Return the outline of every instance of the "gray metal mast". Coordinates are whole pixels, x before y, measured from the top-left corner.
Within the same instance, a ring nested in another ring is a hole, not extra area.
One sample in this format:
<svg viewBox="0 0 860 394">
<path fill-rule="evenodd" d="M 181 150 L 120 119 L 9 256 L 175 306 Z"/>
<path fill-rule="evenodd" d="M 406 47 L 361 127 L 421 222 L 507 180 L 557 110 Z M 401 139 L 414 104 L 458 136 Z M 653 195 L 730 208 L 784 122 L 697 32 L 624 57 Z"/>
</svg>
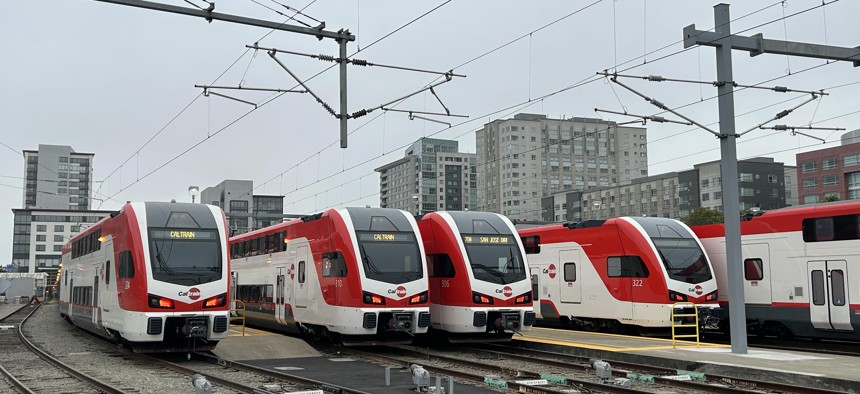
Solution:
<svg viewBox="0 0 860 394">
<path fill-rule="evenodd" d="M 852 61 L 855 67 L 860 65 L 860 48 L 849 48 L 794 42 L 763 39 L 761 34 L 750 37 L 731 35 L 729 8 L 729 4 L 719 4 L 714 6 L 715 32 L 695 30 L 695 24 L 684 28 L 684 47 L 687 48 L 697 44 L 716 47 L 720 131 L 722 188 L 725 217 L 726 256 L 729 284 L 730 326 L 732 353 L 744 354 L 748 351 L 747 342 L 740 232 L 739 203 L 736 140 L 738 136 L 735 132 L 733 92 L 733 84 L 731 50 L 736 49 L 749 51 L 752 57 L 764 53 L 771 53 L 833 60 Z"/>
</svg>

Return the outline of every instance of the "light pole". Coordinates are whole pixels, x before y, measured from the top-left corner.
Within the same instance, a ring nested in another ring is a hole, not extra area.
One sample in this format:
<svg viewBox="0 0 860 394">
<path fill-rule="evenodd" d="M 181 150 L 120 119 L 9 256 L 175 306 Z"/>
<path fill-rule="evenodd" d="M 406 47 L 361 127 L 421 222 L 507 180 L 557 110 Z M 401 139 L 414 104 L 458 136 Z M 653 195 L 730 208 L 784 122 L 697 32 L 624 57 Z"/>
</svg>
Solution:
<svg viewBox="0 0 860 394">
<path fill-rule="evenodd" d="M 199 187 L 197 186 L 189 186 L 188 189 L 188 193 L 191 195 L 192 199 L 192 204 L 193 202 L 194 204 L 196 195 L 199 194 Z"/>
<path fill-rule="evenodd" d="M 412 197 L 413 202 L 414 202 L 416 207 L 416 211 L 415 216 L 420 215 L 420 210 L 421 212 L 420 205 L 420 200 L 419 202 L 420 196 L 417 194 L 413 194 Z"/>
</svg>

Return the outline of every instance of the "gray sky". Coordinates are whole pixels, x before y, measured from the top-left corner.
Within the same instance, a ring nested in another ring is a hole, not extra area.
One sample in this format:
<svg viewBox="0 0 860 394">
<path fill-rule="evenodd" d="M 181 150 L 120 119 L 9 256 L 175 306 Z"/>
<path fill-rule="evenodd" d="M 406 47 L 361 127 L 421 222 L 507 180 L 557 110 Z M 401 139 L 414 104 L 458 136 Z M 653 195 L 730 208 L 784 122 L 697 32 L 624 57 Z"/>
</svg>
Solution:
<svg viewBox="0 0 860 394">
<path fill-rule="evenodd" d="M 0 146 L 0 262 L 5 265 L 11 256 L 12 208 L 21 208 L 24 167 L 20 151 L 44 144 L 71 145 L 76 151 L 95 153 L 94 176 L 99 193 L 92 208 L 118 209 L 123 201 L 189 201 L 188 185 L 212 186 L 224 179 L 253 179 L 257 194 L 284 194 L 287 212 L 308 213 L 335 206 L 378 205 L 378 178 L 372 168 L 402 157 L 404 146 L 423 136 L 460 140 L 461 150 L 475 152 L 474 131 L 487 121 L 519 112 L 545 113 L 552 117 L 594 116 L 594 107 L 650 115 L 659 111 L 631 93 L 600 80 L 539 100 L 535 99 L 587 79 L 599 70 L 639 66 L 625 73 L 709 81 L 716 79 L 713 47 L 682 49 L 682 29 L 691 23 L 701 30 L 713 28 L 713 3 L 696 1 L 603 0 L 538 32 L 528 33 L 593 3 L 589 1 L 453 1 L 372 46 L 368 45 L 445 1 L 314 1 L 304 13 L 326 22 L 328 30 L 347 28 L 359 37 L 348 49 L 368 48 L 355 56 L 372 62 L 443 71 L 470 62 L 454 71 L 467 75 L 435 89 L 452 113 L 469 115 L 470 119 L 449 119 L 456 127 L 409 119 L 404 113 L 373 114 L 350 122 L 349 149 L 338 148 L 338 122 L 308 95 L 287 94 L 226 127 L 253 107 L 217 97 L 202 97 L 192 85 L 211 83 L 238 58 L 238 62 L 219 79 L 217 84 L 252 87 L 293 88 L 296 83 L 265 53 L 246 52 L 244 45 L 260 40 L 269 30 L 84 0 L 6 1 L 0 2 L 0 87 L 0 141 L 14 150 Z M 763 33 L 765 37 L 852 47 L 860 45 L 859 2 L 845 0 L 805 12 L 821 4 L 821 0 L 789 0 L 781 4 L 775 1 L 745 1 L 732 5 L 732 31 L 747 35 Z M 754 57 L 735 51 L 733 73 L 738 84 L 754 84 L 784 76 L 767 84 L 811 91 L 860 81 L 860 71 L 845 62 L 823 65 L 824 61 L 771 55 Z M 690 168 L 696 163 L 719 159 L 718 141 L 708 133 L 688 126 L 648 124 L 649 175 Z M 372 107 L 414 91 L 435 79 L 433 75 L 387 69 L 350 67 L 349 72 L 349 112 Z M 779 123 L 860 129 L 860 83 L 831 90 L 832 95 L 802 108 Z M 706 125 L 717 121 L 717 106 L 714 87 L 626 80 L 628 84 L 674 108 L 692 103 L 680 111 Z M 829 142 L 818 146 L 813 139 L 757 130 L 742 138 L 737 150 L 740 159 L 765 154 L 792 165 L 798 152 L 837 145 L 840 132 L 812 132 Z M 741 131 L 803 101 L 806 96 L 748 89 L 735 93 L 736 114 L 762 109 L 736 120 Z M 260 41 L 261 45 L 307 53 L 337 55 L 334 41 L 276 31 Z M 249 0 L 218 1 L 216 11 L 281 22 L 286 18 Z M 314 91 L 335 108 L 338 101 L 336 68 L 308 82 Z M 332 64 L 284 54 L 277 56 L 304 79 Z M 433 95 L 422 93 L 398 105 L 400 109 L 441 111 Z M 233 95 L 259 103 L 271 97 L 266 93 L 240 92 Z M 143 149 L 139 149 L 192 101 L 192 105 Z M 291 16 L 291 12 L 271 0 L 257 1 Z M 310 1 L 277 0 L 298 9 Z M 520 39 L 472 62 L 468 61 L 525 35 Z M 181 0 L 162 0 L 169 4 L 191 7 Z M 628 120 L 603 114 L 604 119 Z"/>
</svg>

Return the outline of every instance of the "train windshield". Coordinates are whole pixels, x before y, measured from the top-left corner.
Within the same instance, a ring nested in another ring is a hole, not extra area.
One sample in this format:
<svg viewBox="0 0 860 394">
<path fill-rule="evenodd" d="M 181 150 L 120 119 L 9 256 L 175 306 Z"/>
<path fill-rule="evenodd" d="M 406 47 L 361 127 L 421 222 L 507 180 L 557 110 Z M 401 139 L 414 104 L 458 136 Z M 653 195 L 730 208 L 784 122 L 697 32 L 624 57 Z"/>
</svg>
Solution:
<svg viewBox="0 0 860 394">
<path fill-rule="evenodd" d="M 525 265 L 522 259 L 521 251 L 513 236 L 496 234 L 490 235 L 471 234 L 463 236 L 463 241 L 475 279 L 498 284 L 507 284 L 526 279 Z"/>
<path fill-rule="evenodd" d="M 222 279 L 222 267 L 221 244 L 217 230 L 185 229 L 151 229 L 149 233 L 151 265 L 154 279 L 160 281 L 181 285 L 196 285 L 216 281 Z"/>
<path fill-rule="evenodd" d="M 407 232 L 357 232 L 360 251 L 360 256 L 366 276 L 371 279 L 394 284 L 406 283 L 423 277 L 423 262 L 420 256 L 418 244 L 415 234 Z"/>
<path fill-rule="evenodd" d="M 704 282 L 712 278 L 710 269 L 704 254 L 695 239 L 687 238 L 651 238 L 655 246 L 663 263 L 666 268 L 670 278 L 673 279 L 695 284 Z"/>
</svg>

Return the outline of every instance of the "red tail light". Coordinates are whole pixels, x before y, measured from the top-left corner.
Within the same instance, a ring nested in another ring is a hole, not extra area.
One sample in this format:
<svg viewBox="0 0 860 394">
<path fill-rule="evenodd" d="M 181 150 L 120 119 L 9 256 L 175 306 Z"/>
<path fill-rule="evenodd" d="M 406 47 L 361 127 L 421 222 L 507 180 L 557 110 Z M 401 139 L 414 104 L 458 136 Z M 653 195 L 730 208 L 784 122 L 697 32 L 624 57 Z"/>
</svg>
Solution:
<svg viewBox="0 0 860 394">
<path fill-rule="evenodd" d="M 527 293 L 523 294 L 515 298 L 515 304 L 526 304 L 531 302 L 531 291 Z"/>
<path fill-rule="evenodd" d="M 710 293 L 705 296 L 705 301 L 716 301 L 718 297 L 718 292 L 716 291 Z"/>
<path fill-rule="evenodd" d="M 363 302 L 366 304 L 381 305 L 385 305 L 385 301 L 384 297 L 374 294 L 367 292 L 363 292 Z"/>
<path fill-rule="evenodd" d="M 148 301 L 149 307 L 153 308 L 166 309 L 174 309 L 174 304 L 173 300 L 155 295 L 149 294 L 148 297 Z"/>
<path fill-rule="evenodd" d="M 427 292 L 425 292 L 415 295 L 410 298 L 409 303 L 409 305 L 426 303 L 427 301 Z"/>
<path fill-rule="evenodd" d="M 480 293 L 474 292 L 472 293 L 473 301 L 476 304 L 488 304 L 490 305 L 494 303 L 492 297 Z"/>
<path fill-rule="evenodd" d="M 226 293 L 204 300 L 203 308 L 211 308 L 222 307 L 226 305 L 226 298 L 227 300 Z"/>
<path fill-rule="evenodd" d="M 679 302 L 686 302 L 687 300 L 687 296 L 683 294 L 673 291 L 669 290 L 669 297 L 670 301 Z"/>
</svg>

